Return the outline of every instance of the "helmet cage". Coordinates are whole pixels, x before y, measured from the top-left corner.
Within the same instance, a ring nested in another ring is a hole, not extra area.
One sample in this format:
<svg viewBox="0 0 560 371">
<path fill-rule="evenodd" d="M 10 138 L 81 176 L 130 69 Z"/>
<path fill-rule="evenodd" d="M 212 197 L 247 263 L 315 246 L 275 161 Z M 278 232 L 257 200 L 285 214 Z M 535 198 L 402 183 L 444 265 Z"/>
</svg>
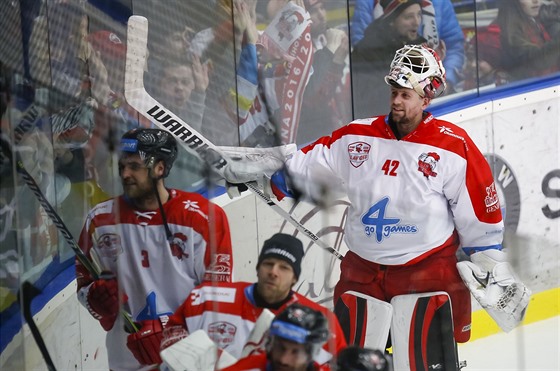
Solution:
<svg viewBox="0 0 560 371">
<path fill-rule="evenodd" d="M 418 45 L 407 45 L 396 51 L 395 56 L 391 64 L 389 73 L 385 78 L 385 82 L 390 85 L 398 88 L 402 87 L 412 89 L 418 93 L 421 97 L 426 97 L 431 99 L 440 96 L 444 91 L 446 87 L 446 83 L 445 70 L 439 57 L 433 49 Z"/>
</svg>

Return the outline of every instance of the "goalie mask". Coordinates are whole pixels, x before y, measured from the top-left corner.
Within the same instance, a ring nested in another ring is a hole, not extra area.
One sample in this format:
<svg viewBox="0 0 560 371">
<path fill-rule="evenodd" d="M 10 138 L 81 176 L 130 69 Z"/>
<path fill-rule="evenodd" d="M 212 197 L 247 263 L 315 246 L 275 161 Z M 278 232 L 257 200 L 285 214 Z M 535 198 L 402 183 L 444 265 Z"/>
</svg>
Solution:
<svg viewBox="0 0 560 371">
<path fill-rule="evenodd" d="M 418 93 L 421 97 L 426 97 L 431 99 L 440 96 L 444 91 L 446 87 L 446 83 L 445 70 L 439 57 L 434 50 L 424 46 L 418 45 L 407 45 L 397 51 L 390 67 L 390 73 L 384 78 L 387 84 L 397 88 L 407 88 L 412 89 Z"/>
<path fill-rule="evenodd" d="M 176 141 L 171 134 L 164 130 L 158 129 L 135 128 L 129 131 L 122 136 L 120 144 L 121 153 L 138 153 L 148 168 L 152 168 L 159 160 L 164 161 L 165 169 L 163 177 L 167 177 L 177 156 L 178 149 Z"/>
<path fill-rule="evenodd" d="M 307 353 L 312 358 L 317 355 L 322 346 L 327 340 L 329 336 L 328 322 L 325 316 L 320 312 L 308 307 L 302 305 L 297 302 L 289 306 L 272 321 L 269 331 L 269 342 L 267 346 L 268 351 L 272 348 L 277 338 L 286 340 L 300 344 L 305 344 Z"/>
</svg>

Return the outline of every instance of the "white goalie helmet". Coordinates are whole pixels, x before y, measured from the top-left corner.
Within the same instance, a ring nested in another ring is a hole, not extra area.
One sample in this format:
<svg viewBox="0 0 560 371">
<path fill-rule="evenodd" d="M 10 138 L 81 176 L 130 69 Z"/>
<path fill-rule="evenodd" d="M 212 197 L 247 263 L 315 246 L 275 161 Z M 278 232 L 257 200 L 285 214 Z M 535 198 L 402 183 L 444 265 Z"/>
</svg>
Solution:
<svg viewBox="0 0 560 371">
<path fill-rule="evenodd" d="M 413 89 L 422 97 L 434 98 L 440 96 L 444 91 L 446 87 L 446 83 L 445 70 L 439 57 L 433 49 L 420 45 L 405 45 L 404 47 L 396 51 L 393 61 L 391 63 L 389 75 L 385 76 L 385 81 L 388 85 Z"/>
</svg>

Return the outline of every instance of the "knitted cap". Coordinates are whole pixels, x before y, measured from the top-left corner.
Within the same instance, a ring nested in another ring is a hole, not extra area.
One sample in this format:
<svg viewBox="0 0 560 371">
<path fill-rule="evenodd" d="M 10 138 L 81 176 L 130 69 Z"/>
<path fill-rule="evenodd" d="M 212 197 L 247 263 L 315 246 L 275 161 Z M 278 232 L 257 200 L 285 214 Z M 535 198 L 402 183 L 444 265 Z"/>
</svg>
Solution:
<svg viewBox="0 0 560 371">
<path fill-rule="evenodd" d="M 263 260 L 267 258 L 274 258 L 283 260 L 290 264 L 298 280 L 301 272 L 301 263 L 304 255 L 303 244 L 299 239 L 290 235 L 281 233 L 277 233 L 269 239 L 265 241 L 258 260 L 257 269 Z"/>
<path fill-rule="evenodd" d="M 406 8 L 412 5 L 417 4 L 422 6 L 422 0 L 380 0 L 380 4 L 383 9 L 383 18 L 386 18 L 390 17 L 394 18 L 401 14 Z"/>
</svg>

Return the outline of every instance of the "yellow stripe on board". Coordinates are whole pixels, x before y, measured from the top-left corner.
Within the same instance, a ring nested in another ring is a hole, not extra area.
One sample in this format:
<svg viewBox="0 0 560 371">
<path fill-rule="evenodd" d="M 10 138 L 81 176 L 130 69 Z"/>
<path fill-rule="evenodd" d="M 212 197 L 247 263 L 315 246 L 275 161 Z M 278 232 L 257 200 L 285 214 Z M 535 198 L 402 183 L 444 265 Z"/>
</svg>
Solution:
<svg viewBox="0 0 560 371">
<path fill-rule="evenodd" d="M 560 288 L 557 288 L 533 294 L 532 294 L 522 326 L 528 324 L 543 320 L 560 315 Z M 488 315 L 486 311 L 481 309 L 473 312 L 472 317 L 471 341 L 489 336 L 498 333 L 502 331 L 492 318 Z"/>
</svg>

